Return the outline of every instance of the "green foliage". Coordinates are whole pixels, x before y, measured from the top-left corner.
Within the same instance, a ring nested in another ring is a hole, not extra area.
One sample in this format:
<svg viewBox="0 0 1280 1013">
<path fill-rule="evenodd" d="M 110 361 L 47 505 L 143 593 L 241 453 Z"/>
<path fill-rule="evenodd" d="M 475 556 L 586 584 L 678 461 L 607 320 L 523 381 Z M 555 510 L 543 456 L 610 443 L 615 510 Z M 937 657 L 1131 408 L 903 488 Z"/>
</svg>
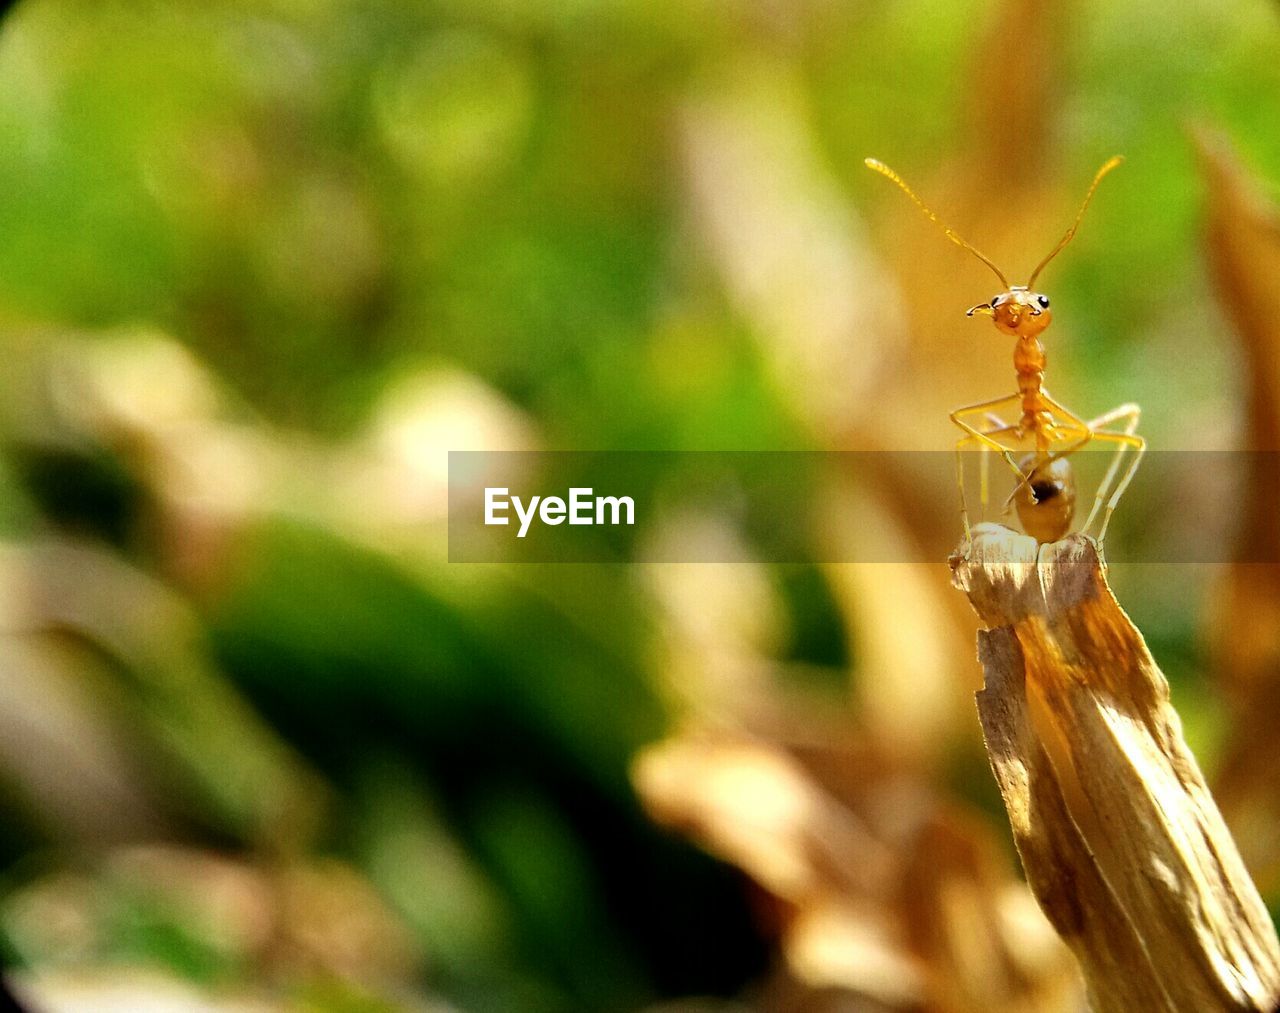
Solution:
<svg viewBox="0 0 1280 1013">
<path fill-rule="evenodd" d="M 0 33 L 0 334 L 23 363 L 33 330 L 95 342 L 120 329 L 155 328 L 193 353 L 219 388 L 221 418 L 297 455 L 361 447 L 385 394 L 406 377 L 448 366 L 478 378 L 552 447 L 606 450 L 803 449 L 813 444 L 801 391 L 784 389 L 758 344 L 759 334 L 714 268 L 689 198 L 679 134 L 683 109 L 734 60 L 772 61 L 799 90 L 806 123 L 851 208 L 871 203 L 861 158 L 880 153 L 913 178 L 957 157 L 973 136 L 963 76 L 1004 55 L 977 48 L 993 14 L 977 3 L 756 6 L 633 0 L 138 4 L 29 0 Z M 358 518 L 263 494 L 217 534 L 221 564 L 192 578 L 166 538 L 196 537 L 172 520 L 156 463 L 111 433 L 71 434 L 15 366 L 0 474 L 0 530 L 14 539 L 42 530 L 98 541 L 193 605 L 202 657 L 265 719 L 283 751 L 317 774 L 325 821 L 304 846 L 341 856 L 377 887 L 425 955 L 414 984 L 480 1010 L 624 1009 L 670 995 L 736 992 L 763 967 L 763 945 L 735 875 L 650 826 L 632 794 L 627 765 L 680 716 L 661 680 L 658 606 L 631 566 L 449 568 L 424 521 L 409 536 L 365 537 Z M 1082 180 L 1112 150 L 1128 154 L 1062 271 L 1054 299 L 1076 338 L 1060 355 L 1101 406 L 1147 389 L 1150 432 L 1176 435 L 1185 392 L 1212 399 L 1231 369 L 1208 298 L 1194 240 L 1200 196 L 1181 127 L 1189 114 L 1225 124 L 1267 178 L 1280 179 L 1280 30 L 1266 5 L 1089 4 L 1081 6 L 1055 99 L 1061 112 L 1048 137 L 1055 178 Z M 834 702 L 858 656 L 822 570 L 806 563 L 775 573 L 790 634 L 782 652 L 799 684 Z M 248 962 L 209 949 L 177 919 L 138 903 L 118 906 L 107 956 L 156 962 L 205 985 L 254 975 Z M 263 844 L 212 792 L 165 799 L 190 841 L 249 852 Z M 1136 606 L 1177 683 L 1195 666 L 1194 621 L 1177 602 L 1135 586 Z M 357 1012 L 398 1007 L 320 974 L 298 986 L 297 1009 Z M 800 465 L 764 516 L 743 518 L 747 540 L 784 536 L 813 553 L 805 528 L 787 528 L 782 497 L 811 495 L 816 477 Z M 716 475 L 659 474 L 652 487 L 668 499 L 714 488 Z M 47 836 L 44 826 L 7 829 L 10 859 Z M 127 719 L 136 702 L 109 710 L 125 739 L 157 733 Z"/>
</svg>

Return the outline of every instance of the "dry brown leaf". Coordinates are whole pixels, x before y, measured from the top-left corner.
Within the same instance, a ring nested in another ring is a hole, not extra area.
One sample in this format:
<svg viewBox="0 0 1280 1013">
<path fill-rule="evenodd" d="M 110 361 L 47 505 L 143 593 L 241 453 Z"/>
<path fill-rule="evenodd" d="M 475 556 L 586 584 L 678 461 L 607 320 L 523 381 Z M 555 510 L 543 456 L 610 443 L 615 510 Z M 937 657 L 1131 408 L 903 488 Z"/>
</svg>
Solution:
<svg viewBox="0 0 1280 1013">
<path fill-rule="evenodd" d="M 953 609 L 940 560 L 937 567 L 910 561 L 918 556 L 906 518 L 879 494 L 878 486 L 841 476 L 828 483 L 818 506 L 823 548 L 832 559 L 896 559 L 900 562 L 861 562 L 830 564 L 824 569 L 857 651 L 857 671 L 853 687 L 859 720 L 883 748 L 923 770 L 943 758 L 962 736 L 973 736 L 969 693 L 978 685 L 966 649 L 970 618 Z"/>
<path fill-rule="evenodd" d="M 989 628 L 978 636 L 987 681 L 978 703 L 992 761 L 1030 883 L 1050 919 L 1081 962 L 1095 1009 L 1100 1011 L 1273 1010 L 1280 993 L 1280 941 L 1183 737 L 1179 719 L 1169 702 L 1167 683 L 1109 589 L 1094 541 L 1078 535 L 1048 546 L 994 525 L 982 525 L 956 564 L 955 579 Z"/>
<path fill-rule="evenodd" d="M 1202 129 L 1194 135 L 1207 188 L 1206 243 L 1215 289 L 1243 347 L 1246 384 L 1246 449 L 1244 484 L 1232 501 L 1239 515 L 1235 562 L 1222 583 L 1212 627 L 1217 669 L 1233 707 L 1235 725 L 1217 782 L 1225 813 L 1237 832 L 1243 852 L 1265 890 L 1280 886 L 1280 754 L 1273 748 L 1274 716 L 1280 708 L 1280 565 L 1255 560 L 1280 560 L 1280 471 L 1257 452 L 1280 452 L 1280 286 L 1280 210 L 1264 196 L 1223 137 Z"/>
<path fill-rule="evenodd" d="M 1040 185 L 1050 161 L 1051 144 L 1044 143 L 1048 127 L 1055 119 L 1057 99 L 1070 90 L 1064 87 L 1064 56 L 1069 50 L 1071 18 L 1076 4 L 1052 0 L 1005 0 L 991 16 L 982 37 L 973 46 L 973 80 L 964 93 L 971 99 L 965 115 L 974 151 L 974 175 L 1001 191 L 1033 189 Z M 1016 40 L 1017 58 L 1005 59 L 1011 39 Z"/>
<path fill-rule="evenodd" d="M 759 739 L 691 732 L 651 747 L 639 756 L 632 773 L 641 798 L 655 820 L 684 832 L 712 853 L 744 870 L 780 904 L 780 945 L 790 975 L 811 1003 L 825 990 L 838 989 L 889 1010 L 984 1011 L 1067 1011 L 1078 1002 L 1077 986 L 1062 951 L 1042 917 L 1027 912 L 1025 888 L 1010 875 L 983 823 L 944 804 L 909 773 L 874 757 L 815 745 L 795 751 Z"/>
</svg>

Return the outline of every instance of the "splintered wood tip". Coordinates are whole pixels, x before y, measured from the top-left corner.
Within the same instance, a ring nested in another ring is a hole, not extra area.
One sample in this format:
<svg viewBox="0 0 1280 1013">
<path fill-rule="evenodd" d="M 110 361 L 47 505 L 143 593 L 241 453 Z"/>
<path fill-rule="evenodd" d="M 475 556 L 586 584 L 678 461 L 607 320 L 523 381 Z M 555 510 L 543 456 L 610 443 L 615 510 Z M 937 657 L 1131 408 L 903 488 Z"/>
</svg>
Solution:
<svg viewBox="0 0 1280 1013">
<path fill-rule="evenodd" d="M 1077 956 L 1095 1011 L 1276 1010 L 1280 997 L 1280 948 L 1275 929 L 1181 732 L 1164 677 L 1107 583 L 1103 561 L 1094 540 L 1077 534 L 1046 546 L 997 525 L 980 525 L 952 558 L 953 582 L 966 593 L 987 628 L 978 634 L 986 685 L 976 696 L 987 749 L 1030 886 L 1054 927 Z"/>
</svg>

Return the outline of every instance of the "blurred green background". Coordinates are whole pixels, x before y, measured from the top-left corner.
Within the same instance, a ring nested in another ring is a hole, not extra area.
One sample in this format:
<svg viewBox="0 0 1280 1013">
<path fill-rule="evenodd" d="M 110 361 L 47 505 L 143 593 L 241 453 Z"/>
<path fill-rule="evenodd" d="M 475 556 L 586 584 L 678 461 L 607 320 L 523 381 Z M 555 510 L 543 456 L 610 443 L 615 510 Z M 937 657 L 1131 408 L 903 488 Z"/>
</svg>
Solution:
<svg viewBox="0 0 1280 1013">
<path fill-rule="evenodd" d="M 994 283 L 861 162 L 870 154 L 893 164 L 964 234 L 1019 277 L 1059 237 L 1097 164 L 1123 152 L 1075 243 L 1045 276 L 1058 323 L 1047 337 L 1053 392 L 1087 417 L 1136 399 L 1154 447 L 1225 450 L 1245 443 L 1243 353 L 1216 301 L 1202 242 L 1205 190 L 1187 127 L 1222 129 L 1260 179 L 1280 180 L 1280 13 L 1274 3 L 628 0 L 133 4 L 23 0 L 0 26 L 0 863 L 0 934 L 14 986 L 37 1009 L 299 1009 L 318 1010 L 949 1009 L 946 987 L 906 991 L 814 973 L 790 946 L 809 901 L 742 856 L 733 814 L 766 803 L 749 790 L 687 813 L 637 771 L 642 749 L 683 736 L 776 748 L 887 843 L 883 786 L 965 812 L 1009 891 L 1022 889 L 972 715 L 974 622 L 939 568 L 825 567 L 823 549 L 871 529 L 908 539 L 955 525 L 954 490 L 888 474 L 871 487 L 802 472 L 795 490 L 812 564 L 758 565 L 739 517 L 698 504 L 640 524 L 629 562 L 583 566 L 449 565 L 444 549 L 448 449 L 947 449 L 947 410 L 1013 390 L 1008 347 L 961 314 Z M 1193 744 L 1210 770 L 1233 726 L 1204 636 L 1216 573 L 1116 565 L 1112 580 L 1174 683 Z M 930 952 L 895 905 L 918 890 L 909 867 L 859 898 L 904 967 L 886 980 L 929 979 Z M 737 567 L 646 567 L 645 550 L 694 528 L 742 555 Z M 1114 545 L 1143 538 L 1168 502 L 1134 495 L 1117 516 Z M 1055 995 L 988 1008 L 1072 1009 Z"/>
</svg>

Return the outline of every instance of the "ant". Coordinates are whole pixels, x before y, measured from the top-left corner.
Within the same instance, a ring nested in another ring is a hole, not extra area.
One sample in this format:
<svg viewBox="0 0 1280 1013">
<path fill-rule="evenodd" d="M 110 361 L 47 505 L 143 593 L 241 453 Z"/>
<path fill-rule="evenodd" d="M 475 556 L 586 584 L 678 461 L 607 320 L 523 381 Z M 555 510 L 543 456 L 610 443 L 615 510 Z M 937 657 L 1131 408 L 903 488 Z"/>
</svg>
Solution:
<svg viewBox="0 0 1280 1013">
<path fill-rule="evenodd" d="M 950 240 L 975 256 L 994 272 L 1004 289 L 992 298 L 969 309 L 966 316 L 990 316 L 999 332 L 1018 338 L 1013 355 L 1019 393 L 956 409 L 949 419 L 965 433 L 955 447 L 961 514 L 967 540 L 971 535 L 965 496 L 963 450 L 976 444 L 983 450 L 979 498 L 985 515 L 988 499 L 988 451 L 996 451 L 1019 479 L 1004 508 L 1015 502 L 1024 530 L 1040 543 L 1056 541 L 1067 533 L 1075 512 L 1075 485 L 1069 456 L 1095 440 L 1117 445 L 1111 463 L 1099 486 L 1092 509 L 1080 531 L 1085 534 L 1101 513 L 1097 542 L 1103 542 L 1111 515 L 1136 471 L 1147 444 L 1136 432 L 1140 416 L 1140 406 L 1129 402 L 1087 422 L 1048 395 L 1042 383 L 1047 358 L 1038 337 L 1052 322 L 1049 297 L 1033 289 L 1041 272 L 1073 238 L 1101 180 L 1123 160 L 1116 155 L 1097 171 L 1073 223 L 1053 250 L 1035 268 L 1025 285 L 1011 285 L 995 263 L 938 218 L 895 171 L 875 159 L 867 158 L 865 164 L 897 185 Z M 1018 462 L 1013 452 L 1029 440 L 1035 448 Z M 1021 408 L 1017 422 L 1007 423 L 1001 414 Z M 1126 450 L 1132 450 L 1127 467 L 1117 483 Z"/>
</svg>

